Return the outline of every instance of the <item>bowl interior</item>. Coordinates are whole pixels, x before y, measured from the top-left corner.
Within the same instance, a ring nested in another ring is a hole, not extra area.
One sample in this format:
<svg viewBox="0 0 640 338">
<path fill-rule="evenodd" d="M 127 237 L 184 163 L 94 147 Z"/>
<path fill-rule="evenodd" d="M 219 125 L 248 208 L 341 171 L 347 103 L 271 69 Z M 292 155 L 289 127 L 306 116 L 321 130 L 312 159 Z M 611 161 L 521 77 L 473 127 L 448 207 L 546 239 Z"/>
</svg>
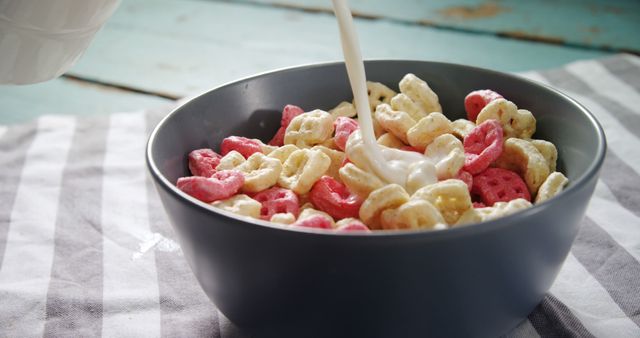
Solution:
<svg viewBox="0 0 640 338">
<path fill-rule="evenodd" d="M 178 178 L 189 174 L 185 159 L 190 150 L 206 147 L 216 149 L 224 137 L 235 135 L 261 139 L 266 142 L 271 138 L 279 126 L 280 113 L 285 104 L 296 104 L 306 111 L 317 109 L 329 110 L 342 101 L 350 101 L 352 97 L 345 68 L 341 62 L 298 67 L 267 73 L 241 80 L 216 88 L 188 102 L 171 113 L 159 124 L 150 140 L 150 160 L 160 173 L 165 184 L 175 183 Z M 464 98 L 470 91 L 481 89 L 492 89 L 515 103 L 521 109 L 531 110 L 537 120 L 537 130 L 533 138 L 552 141 L 558 149 L 558 167 L 570 180 L 570 186 L 577 184 L 589 173 L 593 172 L 604 151 L 604 137 L 595 119 L 581 106 L 571 99 L 555 90 L 512 75 L 461 65 L 419 61 L 380 60 L 366 62 L 367 80 L 381 82 L 397 91 L 400 79 L 407 73 L 413 73 L 425 80 L 438 95 L 445 114 L 451 120 L 465 117 Z"/>
</svg>

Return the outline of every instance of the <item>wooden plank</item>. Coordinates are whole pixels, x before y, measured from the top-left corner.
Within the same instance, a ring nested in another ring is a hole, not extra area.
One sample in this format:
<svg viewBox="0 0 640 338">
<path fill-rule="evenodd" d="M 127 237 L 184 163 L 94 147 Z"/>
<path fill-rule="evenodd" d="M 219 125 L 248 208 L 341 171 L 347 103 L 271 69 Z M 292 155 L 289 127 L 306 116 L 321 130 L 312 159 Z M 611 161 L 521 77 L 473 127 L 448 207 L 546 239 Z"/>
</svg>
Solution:
<svg viewBox="0 0 640 338">
<path fill-rule="evenodd" d="M 640 53 L 640 2 L 636 0 L 622 0 L 612 1 L 602 0 L 565 1 L 478 0 L 437 0 L 421 1 L 409 0 L 387 1 L 351 0 L 350 5 L 355 13 L 361 16 L 376 18 L 386 18 L 406 22 L 497 34 L 511 37 L 602 48 L 607 48 Z M 331 2 L 326 0 L 230 0 L 234 2 L 263 4 L 317 11 L 331 11 Z"/>
<path fill-rule="evenodd" d="M 70 73 L 76 76 L 178 96 L 190 95 L 238 78 L 273 69 L 308 63 L 342 59 L 336 22 L 334 16 L 267 6 L 200 1 L 148 0 L 130 0 L 124 2 L 97 37 L 85 55 Z M 503 39 L 495 36 L 466 33 L 382 20 L 358 19 L 356 23 L 361 39 L 364 58 L 384 58 L 434 60 L 462 63 L 505 71 L 519 71 L 554 67 L 574 60 L 599 57 L 608 53 L 545 44 Z"/>
<path fill-rule="evenodd" d="M 130 111 L 167 104 L 173 101 L 153 96 L 139 94 L 80 82 L 63 78 L 59 78 L 45 83 L 21 86 L 0 86 L 0 124 L 4 125 L 24 122 L 44 114 L 65 114 L 83 116 L 111 113 L 119 111 Z"/>
</svg>

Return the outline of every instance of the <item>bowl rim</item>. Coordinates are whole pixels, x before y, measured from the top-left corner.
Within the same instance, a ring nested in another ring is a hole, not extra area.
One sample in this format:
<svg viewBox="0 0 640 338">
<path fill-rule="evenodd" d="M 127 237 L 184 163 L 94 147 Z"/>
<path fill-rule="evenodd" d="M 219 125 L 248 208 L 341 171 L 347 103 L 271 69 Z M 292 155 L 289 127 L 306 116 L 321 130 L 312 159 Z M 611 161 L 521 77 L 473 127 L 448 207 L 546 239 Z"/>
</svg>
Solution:
<svg viewBox="0 0 640 338">
<path fill-rule="evenodd" d="M 496 231 L 504 227 L 513 226 L 519 218 L 535 217 L 552 203 L 562 200 L 568 200 L 580 190 L 585 183 L 598 175 L 605 158 L 607 147 L 606 137 L 601 124 L 589 110 L 575 99 L 555 88 L 546 84 L 531 80 L 517 74 L 504 72 L 468 65 L 447 62 L 388 58 L 375 59 L 364 59 L 365 66 L 377 63 L 398 62 L 411 62 L 429 64 L 436 66 L 442 65 L 465 68 L 477 72 L 483 72 L 494 75 L 504 76 L 512 80 L 525 82 L 532 85 L 541 87 L 568 101 L 575 106 L 586 116 L 592 127 L 596 131 L 597 143 L 596 155 L 587 168 L 584 174 L 574 181 L 558 195 L 524 210 L 499 218 L 478 223 L 465 224 L 442 230 L 422 229 L 389 230 L 365 232 L 360 231 L 346 232 L 340 232 L 304 227 L 288 227 L 267 221 L 240 215 L 214 207 L 183 192 L 162 175 L 153 158 L 153 145 L 159 131 L 166 124 L 188 104 L 214 91 L 246 81 L 271 75 L 277 73 L 281 73 L 333 66 L 344 64 L 342 60 L 301 64 L 269 70 L 227 82 L 183 100 L 158 122 L 148 137 L 145 153 L 147 168 L 158 185 L 155 187 L 164 189 L 179 199 L 183 200 L 191 207 L 210 214 L 216 217 L 222 216 L 238 223 L 237 226 L 260 226 L 270 230 L 314 236 L 335 236 L 345 238 L 412 237 L 416 236 L 436 238 L 456 237 L 476 234 L 485 232 Z"/>
</svg>

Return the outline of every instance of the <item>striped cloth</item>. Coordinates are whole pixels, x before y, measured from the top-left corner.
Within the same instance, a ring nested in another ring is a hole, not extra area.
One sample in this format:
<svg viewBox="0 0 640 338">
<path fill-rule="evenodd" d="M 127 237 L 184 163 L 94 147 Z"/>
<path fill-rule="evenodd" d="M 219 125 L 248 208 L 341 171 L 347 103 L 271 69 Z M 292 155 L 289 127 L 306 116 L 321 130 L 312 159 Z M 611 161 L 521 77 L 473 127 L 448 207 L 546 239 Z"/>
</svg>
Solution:
<svg viewBox="0 0 640 338">
<path fill-rule="evenodd" d="M 0 336 L 20 337 L 57 336 L 156 337 L 190 336 L 243 337 L 243 333 L 220 314 L 199 287 L 188 267 L 163 212 L 145 167 L 143 154 L 147 135 L 167 110 L 162 109 L 88 118 L 64 116 L 45 116 L 28 124 L 0 128 L 0 319 Z M 554 285 L 541 303 L 508 337 L 561 336 L 640 337 L 640 58 L 629 55 L 617 55 L 604 59 L 575 62 L 559 69 L 524 73 L 525 77 L 559 88 L 588 107 L 604 126 L 609 142 L 609 148 L 600 179 L 576 241 Z"/>
</svg>

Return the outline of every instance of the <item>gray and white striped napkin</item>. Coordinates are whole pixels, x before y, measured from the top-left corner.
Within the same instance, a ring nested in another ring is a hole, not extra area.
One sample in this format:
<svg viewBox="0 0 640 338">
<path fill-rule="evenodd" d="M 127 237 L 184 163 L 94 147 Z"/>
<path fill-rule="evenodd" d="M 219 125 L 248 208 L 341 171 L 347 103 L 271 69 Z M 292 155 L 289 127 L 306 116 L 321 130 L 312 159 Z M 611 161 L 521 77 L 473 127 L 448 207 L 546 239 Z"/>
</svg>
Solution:
<svg viewBox="0 0 640 338">
<path fill-rule="evenodd" d="M 147 135 L 167 110 L 163 109 L 88 118 L 65 116 L 45 116 L 25 125 L 0 127 L 0 315 L 0 336 L 19 337 L 62 336 L 151 337 L 191 336 L 238 337 L 246 335 L 222 316 L 201 290 L 186 263 L 147 174 L 143 156 Z M 605 128 L 609 143 L 608 153 L 597 188 L 577 239 L 556 281 L 542 303 L 508 337 L 561 336 L 640 337 L 640 58 L 629 55 L 617 55 L 609 58 L 571 63 L 559 69 L 526 73 L 521 75 L 558 88 L 576 99 L 593 112 Z"/>
</svg>

